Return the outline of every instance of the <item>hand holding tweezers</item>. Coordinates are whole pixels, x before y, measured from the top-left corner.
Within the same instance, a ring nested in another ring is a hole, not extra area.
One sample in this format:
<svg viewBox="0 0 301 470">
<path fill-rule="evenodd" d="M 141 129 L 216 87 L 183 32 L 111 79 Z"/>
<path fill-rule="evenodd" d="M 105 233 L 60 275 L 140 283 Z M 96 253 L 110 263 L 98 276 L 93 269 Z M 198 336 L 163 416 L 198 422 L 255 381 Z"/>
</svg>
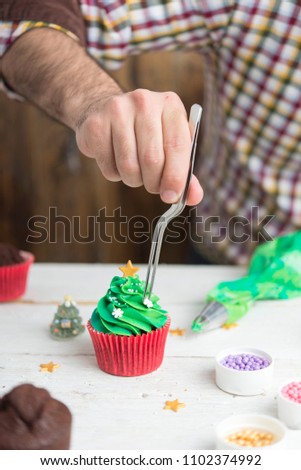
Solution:
<svg viewBox="0 0 301 470">
<path fill-rule="evenodd" d="M 185 207 L 190 182 L 193 171 L 197 142 L 198 133 L 201 119 L 202 109 L 200 105 L 194 104 L 190 109 L 189 123 L 192 139 L 189 169 L 184 190 L 178 202 L 171 205 L 169 209 L 161 216 L 157 223 L 152 240 L 145 286 L 143 302 L 146 303 L 148 298 L 150 300 L 154 283 L 155 276 L 160 254 L 164 231 L 171 220 L 181 214 Z"/>
</svg>

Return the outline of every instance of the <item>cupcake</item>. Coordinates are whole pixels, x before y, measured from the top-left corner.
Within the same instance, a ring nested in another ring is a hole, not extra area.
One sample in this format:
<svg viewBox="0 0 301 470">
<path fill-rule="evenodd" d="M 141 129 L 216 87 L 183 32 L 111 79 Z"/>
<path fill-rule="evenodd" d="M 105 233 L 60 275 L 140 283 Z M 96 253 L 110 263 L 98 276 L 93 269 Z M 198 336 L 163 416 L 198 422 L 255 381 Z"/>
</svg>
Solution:
<svg viewBox="0 0 301 470">
<path fill-rule="evenodd" d="M 34 260 L 33 254 L 23 251 L 19 251 L 13 246 L 9 244 L 0 243 L 0 301 L 3 302 L 13 300 L 23 295 L 26 289 L 28 272 L 30 266 Z"/>
<path fill-rule="evenodd" d="M 72 416 L 66 405 L 59 401 L 51 397 L 47 390 L 42 388 L 38 388 L 30 384 L 23 384 L 16 387 L 7 394 L 0 398 L 0 450 L 66 450 L 70 448 L 70 441 Z"/>
<path fill-rule="evenodd" d="M 137 376 L 149 373 L 157 369 L 162 363 L 167 335 L 170 323 L 167 311 L 162 309 L 158 303 L 158 297 L 152 294 L 150 299 L 143 301 L 145 284 L 136 273 L 138 268 L 133 267 L 130 260 L 125 267 L 118 268 L 124 273 L 123 277 L 117 276 L 113 277 L 106 295 L 100 299 L 88 323 L 88 329 L 94 346 L 97 362 L 100 369 L 111 374 L 121 376 Z"/>
</svg>

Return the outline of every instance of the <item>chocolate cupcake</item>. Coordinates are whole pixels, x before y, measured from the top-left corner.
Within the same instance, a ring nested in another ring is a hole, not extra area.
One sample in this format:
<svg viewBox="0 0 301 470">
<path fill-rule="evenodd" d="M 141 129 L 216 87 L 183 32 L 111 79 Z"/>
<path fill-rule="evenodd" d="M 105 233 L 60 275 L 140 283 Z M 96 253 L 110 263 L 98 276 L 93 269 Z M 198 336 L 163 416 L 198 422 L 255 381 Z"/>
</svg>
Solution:
<svg viewBox="0 0 301 470">
<path fill-rule="evenodd" d="M 66 450 L 70 448 L 71 425 L 72 416 L 68 408 L 61 402 L 51 397 L 47 390 L 42 388 L 38 388 L 30 384 L 23 384 L 16 387 L 0 399 L 0 450 Z"/>
<path fill-rule="evenodd" d="M 34 260 L 33 254 L 25 251 L 20 251 L 10 244 L 0 243 L 0 302 L 10 301 L 19 298 L 25 293 L 29 268 Z"/>
</svg>

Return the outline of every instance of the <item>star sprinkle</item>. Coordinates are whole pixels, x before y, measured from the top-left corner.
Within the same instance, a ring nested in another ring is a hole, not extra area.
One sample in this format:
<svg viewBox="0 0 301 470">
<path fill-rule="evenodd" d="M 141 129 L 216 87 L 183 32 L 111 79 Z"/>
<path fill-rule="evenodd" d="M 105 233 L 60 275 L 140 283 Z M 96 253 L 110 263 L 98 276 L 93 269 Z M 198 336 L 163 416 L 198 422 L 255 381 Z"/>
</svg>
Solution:
<svg viewBox="0 0 301 470">
<path fill-rule="evenodd" d="M 153 307 L 153 303 L 150 299 L 146 298 L 143 300 L 143 304 L 148 308 L 149 308 Z"/>
<path fill-rule="evenodd" d="M 239 325 L 235 322 L 229 324 L 225 324 L 220 327 L 226 330 L 228 330 L 236 327 Z"/>
<path fill-rule="evenodd" d="M 172 329 L 168 332 L 172 335 L 175 336 L 184 336 L 186 332 L 186 329 L 183 329 L 177 328 L 176 329 Z"/>
<path fill-rule="evenodd" d="M 183 403 L 181 403 L 177 400 L 179 399 L 176 399 L 172 401 L 166 401 L 165 403 L 165 407 L 162 409 L 171 410 L 175 412 L 178 412 L 178 410 L 185 407 L 186 405 Z"/>
<path fill-rule="evenodd" d="M 136 272 L 140 269 L 135 267 L 132 264 L 131 260 L 129 260 L 126 265 L 117 268 L 123 272 L 123 277 L 130 277 L 128 276 L 134 277 Z"/>
<path fill-rule="evenodd" d="M 55 369 L 59 368 L 59 364 L 56 364 L 51 361 L 51 362 L 43 364 L 40 364 L 40 372 L 50 372 L 52 373 Z"/>
<path fill-rule="evenodd" d="M 121 308 L 114 308 L 113 312 L 112 310 L 112 316 L 113 314 L 114 318 L 120 318 L 122 317 L 124 312 L 123 311 Z"/>
</svg>

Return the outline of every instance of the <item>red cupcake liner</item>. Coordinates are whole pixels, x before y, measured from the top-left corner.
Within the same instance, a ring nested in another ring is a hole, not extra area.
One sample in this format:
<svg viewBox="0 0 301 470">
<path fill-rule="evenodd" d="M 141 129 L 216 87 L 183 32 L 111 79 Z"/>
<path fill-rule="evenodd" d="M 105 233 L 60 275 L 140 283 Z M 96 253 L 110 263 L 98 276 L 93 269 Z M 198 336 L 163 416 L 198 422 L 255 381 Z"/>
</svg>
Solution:
<svg viewBox="0 0 301 470">
<path fill-rule="evenodd" d="M 20 251 L 21 256 L 24 258 L 24 262 L 18 263 L 13 265 L 5 266 L 0 266 L 0 302 L 10 301 L 20 297 L 25 293 L 27 284 L 28 271 L 30 266 L 34 260 L 34 256 L 32 253 L 24 251 Z"/>
<path fill-rule="evenodd" d="M 92 340 L 99 368 L 105 372 L 114 375 L 130 377 L 131 376 L 137 376 L 147 374 L 159 368 L 162 363 L 164 354 L 166 340 L 170 324 L 170 317 L 167 322 L 163 327 L 141 335 L 133 336 L 122 336 L 110 334 L 106 334 L 96 331 L 92 326 L 89 319 L 87 326 Z"/>
</svg>

